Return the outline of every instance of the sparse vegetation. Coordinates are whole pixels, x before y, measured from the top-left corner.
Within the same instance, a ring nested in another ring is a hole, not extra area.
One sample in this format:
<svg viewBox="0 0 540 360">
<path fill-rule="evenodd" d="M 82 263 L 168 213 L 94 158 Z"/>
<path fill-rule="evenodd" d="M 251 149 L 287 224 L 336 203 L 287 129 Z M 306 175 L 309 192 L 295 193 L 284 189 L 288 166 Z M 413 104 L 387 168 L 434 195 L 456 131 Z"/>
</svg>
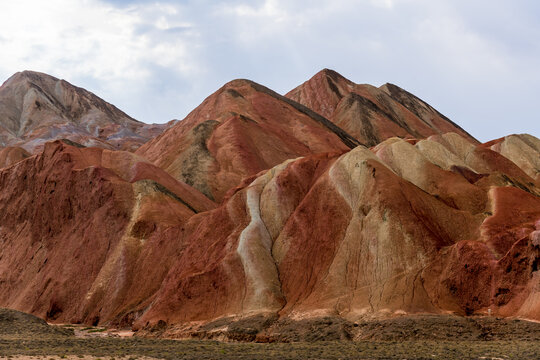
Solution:
<svg viewBox="0 0 540 360">
<path fill-rule="evenodd" d="M 40 356 L 92 355 L 98 357 L 135 358 L 143 356 L 162 359 L 309 359 L 461 359 L 500 358 L 505 359 L 536 359 L 540 354 L 540 346 L 539 342 L 523 341 L 386 341 L 287 343 L 262 344 L 256 343 L 223 343 L 215 341 L 203 341 L 195 340 L 181 341 L 157 339 L 123 338 L 79 338 L 71 337 L 67 339 L 58 338 L 52 339 L 0 340 L 0 356 L 22 355 Z"/>
<path fill-rule="evenodd" d="M 540 333 L 537 324 L 517 321 L 492 318 L 464 318 L 444 316 L 429 316 L 412 319 L 406 317 L 390 320 L 352 325 L 326 318 L 311 321 L 307 324 L 313 329 L 313 342 L 306 342 L 306 334 L 289 322 L 277 322 L 282 337 L 289 330 L 293 331 L 286 340 L 291 342 L 258 343 L 250 342 L 222 342 L 207 340 L 174 340 L 134 337 L 124 338 L 108 336 L 86 337 L 75 337 L 73 330 L 62 326 L 52 326 L 33 316 L 12 311 L 0 309 L 0 358 L 11 358 L 18 355 L 63 358 L 82 358 L 87 355 L 107 359 L 138 359 L 142 358 L 171 359 L 334 359 L 517 359 L 538 359 L 540 355 Z M 315 330 L 324 324 L 328 327 L 327 335 L 342 334 L 344 330 L 354 333 L 349 327 L 362 328 L 364 336 L 355 341 L 320 341 L 325 333 Z M 266 326 L 269 319 L 252 318 L 232 325 L 233 332 L 239 335 L 240 325 L 246 325 L 248 331 L 240 333 L 250 335 L 255 331 Z M 88 332 L 94 331 L 105 332 L 103 328 L 89 327 Z M 215 322 L 207 330 L 223 325 Z M 295 343 L 296 339 L 305 339 Z"/>
<path fill-rule="evenodd" d="M 90 330 L 89 329 L 88 333 L 97 333 L 104 332 L 108 329 L 104 328 L 95 328 Z"/>
</svg>

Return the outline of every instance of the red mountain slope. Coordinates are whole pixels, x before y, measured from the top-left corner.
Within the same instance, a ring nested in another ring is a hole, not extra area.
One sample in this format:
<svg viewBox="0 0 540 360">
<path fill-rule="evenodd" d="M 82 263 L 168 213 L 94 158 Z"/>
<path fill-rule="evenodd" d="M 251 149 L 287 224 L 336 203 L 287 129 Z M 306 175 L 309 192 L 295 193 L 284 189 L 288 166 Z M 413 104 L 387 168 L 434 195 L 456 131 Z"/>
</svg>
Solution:
<svg viewBox="0 0 540 360">
<path fill-rule="evenodd" d="M 238 185 L 244 177 L 256 174 L 289 159 L 316 153 L 339 151 L 346 151 L 358 144 L 356 140 L 324 118 L 301 105 L 289 100 L 262 86 L 247 80 L 236 80 L 227 84 L 209 97 L 183 120 L 140 148 L 137 153 L 164 169 L 176 178 L 193 186 L 211 198 L 220 201 L 228 190 Z"/>
<path fill-rule="evenodd" d="M 1 216 L 0 239 L 0 302 L 2 306 L 23 310 L 53 320 L 92 323 L 114 319 L 127 322 L 130 313 L 141 309 L 160 285 L 180 246 L 174 237 L 168 241 L 167 229 L 176 224 L 182 224 L 195 213 L 206 211 L 215 207 L 212 202 L 192 188 L 175 180 L 159 168 L 128 152 L 110 151 L 97 148 L 78 148 L 58 141 L 46 145 L 43 153 L 26 159 L 0 171 L 0 212 Z"/>
<path fill-rule="evenodd" d="M 407 313 L 491 314 L 540 320 L 540 184 L 538 177 L 539 140 L 529 135 L 515 135 L 480 145 L 457 133 L 436 134 L 420 139 L 390 137 L 368 149 L 322 116 L 255 83 L 239 79 L 226 85 L 178 123 L 134 153 L 96 148 L 85 148 L 69 141 L 47 142 L 42 153 L 32 156 L 18 149 L 3 149 L 0 153 L 5 165 L 0 167 L 0 305 L 33 313 L 56 322 L 132 325 L 140 334 L 213 337 L 228 336 L 233 339 L 273 338 L 278 321 L 293 323 L 323 317 L 352 322 L 367 318 L 382 318 Z M 416 120 L 426 124 L 425 114 L 417 108 Z M 219 206 L 207 198 L 220 199 Z"/>
<path fill-rule="evenodd" d="M 326 117 L 353 136 L 365 145 L 372 146 L 388 138 L 395 136 L 403 138 L 425 138 L 429 136 L 449 132 L 458 133 L 474 143 L 478 143 L 475 139 L 461 128 L 422 100 L 402 89 L 392 84 L 386 84 L 378 88 L 365 84 L 356 84 L 332 70 L 324 69 L 303 84 L 290 91 L 286 96 L 308 107 Z"/>
<path fill-rule="evenodd" d="M 453 311 L 461 314 L 484 313 L 491 309 L 494 314 L 515 315 L 538 319 L 539 304 L 537 234 L 540 229 L 540 190 L 537 183 L 513 165 L 509 167 L 506 159 L 491 150 L 486 157 L 484 150 L 453 133 L 440 139 L 424 140 L 414 145 L 399 139 L 391 139 L 372 151 L 359 147 L 343 155 L 316 155 L 286 162 L 260 175 L 246 187 L 239 190 L 218 209 L 193 217 L 187 227 L 186 249 L 169 273 L 150 308 L 136 323 L 137 329 L 151 326 L 161 320 L 173 325 L 194 321 L 207 321 L 232 315 L 239 317 L 274 314 L 295 319 L 326 315 L 355 320 L 367 315 L 387 316 L 395 312 L 440 312 Z M 472 147 L 468 151 L 484 156 L 483 161 L 472 156 L 461 159 L 461 154 L 449 145 L 441 145 L 446 139 Z M 431 162 L 447 153 L 453 156 L 446 164 Z M 185 326 L 171 326 L 170 334 L 188 331 Z M 472 168 L 492 168 L 489 173 L 478 174 Z"/>
</svg>

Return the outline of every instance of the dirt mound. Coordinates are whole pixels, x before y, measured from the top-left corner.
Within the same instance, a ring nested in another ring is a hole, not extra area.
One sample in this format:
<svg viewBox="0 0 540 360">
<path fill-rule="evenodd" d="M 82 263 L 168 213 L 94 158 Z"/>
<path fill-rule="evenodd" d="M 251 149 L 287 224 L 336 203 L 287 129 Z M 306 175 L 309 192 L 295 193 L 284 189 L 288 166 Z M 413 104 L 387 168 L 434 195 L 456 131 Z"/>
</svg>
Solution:
<svg viewBox="0 0 540 360">
<path fill-rule="evenodd" d="M 302 319 L 280 318 L 271 314 L 241 318 L 225 317 L 194 328 L 177 328 L 176 332 L 163 324 L 141 331 L 138 335 L 149 337 L 173 336 L 178 338 L 206 340 L 214 340 L 230 342 L 291 343 L 296 342 L 361 341 L 391 342 L 400 341 L 443 341 L 447 342 L 468 341 L 540 341 L 540 323 L 531 321 L 484 316 L 465 317 L 461 316 L 424 314 L 418 315 L 406 315 L 390 318 L 361 320 L 353 322 L 334 316 L 327 316 Z"/>
<path fill-rule="evenodd" d="M 10 309 L 0 308 L 0 338 L 13 338 L 11 337 L 22 338 L 47 337 L 70 336 L 74 334 L 72 330 L 56 326 L 52 326 L 43 320 L 35 316 L 25 313 Z"/>
</svg>

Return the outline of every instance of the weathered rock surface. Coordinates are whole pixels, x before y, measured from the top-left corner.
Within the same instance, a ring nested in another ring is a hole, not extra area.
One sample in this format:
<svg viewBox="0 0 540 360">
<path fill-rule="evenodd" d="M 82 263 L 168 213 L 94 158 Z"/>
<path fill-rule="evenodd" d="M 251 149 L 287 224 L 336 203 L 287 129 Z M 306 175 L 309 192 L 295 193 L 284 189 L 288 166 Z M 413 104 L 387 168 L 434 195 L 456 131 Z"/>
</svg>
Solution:
<svg viewBox="0 0 540 360">
<path fill-rule="evenodd" d="M 344 318 L 352 322 L 365 317 L 385 317 L 407 313 L 429 313 L 486 314 L 489 308 L 493 315 L 519 316 L 538 320 L 540 283 L 538 278 L 540 209 L 539 185 L 507 159 L 481 145 L 475 146 L 456 133 L 414 143 L 396 138 L 390 139 L 371 150 L 360 146 L 342 155 L 314 155 L 285 162 L 254 178 L 246 187 L 239 189 L 220 208 L 193 217 L 187 227 L 186 249 L 161 286 L 152 305 L 135 324 L 136 329 L 152 329 L 159 324 L 173 324 L 165 334 L 180 335 L 200 331 L 196 324 L 226 317 L 232 325 L 239 318 L 270 317 L 274 316 L 299 320 L 324 316 Z M 459 145 L 470 147 L 466 157 Z M 474 169 L 490 169 L 488 173 L 477 173 Z M 431 159 L 448 159 L 445 164 Z"/>
<path fill-rule="evenodd" d="M 346 131 L 366 146 L 373 146 L 391 137 L 412 138 L 425 138 L 432 135 L 454 132 L 459 134 L 474 143 L 478 143 L 473 137 L 460 127 L 422 100 L 393 84 L 386 84 L 378 88 L 367 84 L 356 84 L 332 70 L 324 69 L 303 84 L 290 91 L 286 96 L 308 107 L 324 116 Z"/>
<path fill-rule="evenodd" d="M 176 178 L 193 186 L 211 198 L 221 201 L 228 190 L 238 185 L 244 177 L 253 175 L 277 165 L 286 160 L 315 153 L 345 151 L 359 144 L 356 140 L 326 119 L 301 105 L 282 96 L 256 83 L 246 80 L 234 80 L 223 87 L 209 97 L 183 120 L 140 148 L 136 153 L 154 162 Z"/>
<path fill-rule="evenodd" d="M 485 146 L 499 153 L 513 162 L 521 168 L 525 172 L 534 179 L 540 182 L 540 157 L 536 156 L 539 151 L 540 153 L 540 143 L 539 139 L 527 134 L 520 134 L 518 135 L 511 135 L 486 143 Z"/>
<path fill-rule="evenodd" d="M 40 151 L 44 143 L 51 140 L 66 138 L 86 146 L 96 146 L 111 149 L 116 149 L 133 151 L 145 142 L 161 133 L 167 125 L 145 124 L 133 119 L 117 108 L 84 89 L 74 86 L 67 82 L 42 73 L 25 71 L 11 76 L 0 88 L 0 146 L 19 146 L 30 152 Z"/>
<path fill-rule="evenodd" d="M 93 148 L 80 148 L 59 141 L 46 144 L 42 154 L 33 156 L 0 171 L 0 303 L 4 306 L 32 313 L 50 320 L 93 323 L 114 320 L 127 322 L 134 311 L 141 310 L 160 284 L 180 247 L 174 237 L 168 240 L 167 229 L 174 225 L 183 223 L 195 213 L 206 211 L 214 207 L 213 203 L 194 189 L 175 180 L 162 170 L 131 153 Z"/>
</svg>

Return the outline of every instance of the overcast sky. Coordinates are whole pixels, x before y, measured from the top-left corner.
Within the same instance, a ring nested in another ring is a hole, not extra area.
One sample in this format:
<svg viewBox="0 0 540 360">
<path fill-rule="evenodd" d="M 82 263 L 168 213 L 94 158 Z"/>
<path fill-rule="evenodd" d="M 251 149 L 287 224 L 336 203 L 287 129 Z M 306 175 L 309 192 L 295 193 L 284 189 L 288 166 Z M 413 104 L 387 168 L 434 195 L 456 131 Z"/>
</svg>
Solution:
<svg viewBox="0 0 540 360">
<path fill-rule="evenodd" d="M 141 121 L 162 123 L 174 118 L 180 119 L 226 82 L 235 78 L 248 78 L 284 94 L 323 68 L 332 68 L 356 83 L 368 83 L 379 86 L 387 82 L 397 84 L 428 102 L 479 139 L 485 141 L 512 133 L 527 132 L 540 138 L 540 118 L 537 111 L 540 101 L 540 5 L 539 1 L 467 0 L 256 0 L 248 1 L 184 0 L 180 1 L 86 0 L 20 0 L 2 2 L 0 14 L 0 77 L 3 81 L 17 71 L 30 70 L 45 72 L 90 90 Z"/>
</svg>

